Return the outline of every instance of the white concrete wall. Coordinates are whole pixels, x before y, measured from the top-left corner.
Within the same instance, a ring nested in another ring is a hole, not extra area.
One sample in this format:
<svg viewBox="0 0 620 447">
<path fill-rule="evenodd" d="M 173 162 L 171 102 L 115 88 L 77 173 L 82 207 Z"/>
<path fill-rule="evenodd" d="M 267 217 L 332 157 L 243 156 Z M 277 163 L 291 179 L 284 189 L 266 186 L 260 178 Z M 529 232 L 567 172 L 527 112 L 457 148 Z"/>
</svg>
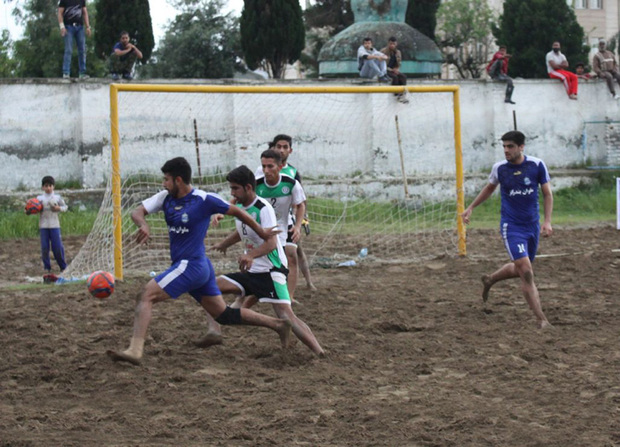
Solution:
<svg viewBox="0 0 620 447">
<path fill-rule="evenodd" d="M 148 171 L 158 175 L 162 160 L 180 155 L 195 160 L 195 147 L 190 117 L 196 117 L 200 135 L 202 173 L 218 169 L 221 173 L 243 162 L 252 168 L 258 165 L 260 153 L 276 133 L 290 133 L 295 140 L 291 162 L 301 167 L 305 176 L 342 178 L 365 174 L 372 177 L 401 177 L 401 170 L 394 116 L 398 114 L 407 176 L 448 175 L 454 172 L 452 94 L 413 94 L 409 105 L 398 104 L 391 94 L 343 96 L 326 104 L 316 95 L 289 95 L 293 109 L 277 95 L 263 94 L 251 105 L 229 95 L 221 95 L 184 107 L 181 102 L 170 98 L 152 103 L 126 99 L 123 105 L 146 104 L 146 109 L 121 115 L 122 153 L 132 155 L 123 161 L 123 173 Z M 97 187 L 108 177 L 110 161 L 109 85 L 97 82 L 69 83 L 51 80 L 30 81 L 0 83 L 0 164 L 3 168 L 0 190 L 13 190 L 19 187 L 38 188 L 41 177 L 50 173 L 60 180 L 81 179 L 86 187 Z M 505 85 L 488 81 L 419 81 L 425 85 L 460 84 L 460 93 L 464 168 L 469 173 L 487 172 L 495 161 L 503 158 L 499 136 L 513 128 L 513 110 L 516 114 L 518 128 L 527 135 L 526 152 L 544 159 L 552 170 L 580 165 L 586 160 L 595 165 L 606 165 L 605 125 L 600 121 L 620 119 L 620 103 L 611 99 L 604 82 L 581 83 L 578 102 L 568 99 L 560 82 L 549 80 L 517 80 L 514 96 L 515 107 L 503 103 Z M 218 119 L 209 114 L 213 109 L 221 112 Z M 328 85 L 342 85 L 343 81 L 334 81 Z M 585 132 L 587 146 L 582 145 Z"/>
</svg>

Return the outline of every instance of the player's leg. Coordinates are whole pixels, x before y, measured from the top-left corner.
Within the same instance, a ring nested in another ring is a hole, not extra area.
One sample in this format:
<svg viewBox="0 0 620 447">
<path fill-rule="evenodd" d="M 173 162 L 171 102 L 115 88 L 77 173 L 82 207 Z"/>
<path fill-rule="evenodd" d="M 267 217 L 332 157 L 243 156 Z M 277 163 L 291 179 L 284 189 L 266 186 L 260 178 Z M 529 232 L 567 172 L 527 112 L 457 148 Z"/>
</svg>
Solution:
<svg viewBox="0 0 620 447">
<path fill-rule="evenodd" d="M 516 260 L 514 262 L 516 269 L 521 279 L 521 287 L 526 301 L 533 312 L 537 320 L 537 324 L 540 329 L 551 326 L 543 312 L 537 288 L 534 281 L 534 275 L 532 265 L 529 258 L 527 256 Z"/>
<path fill-rule="evenodd" d="M 297 248 L 297 254 L 299 271 L 301 272 L 305 279 L 308 288 L 313 291 L 316 291 L 317 289 L 312 281 L 311 274 L 308 261 L 305 253 L 300 243 L 298 243 Z"/>
<path fill-rule="evenodd" d="M 287 241 L 287 245 L 285 247 L 285 253 L 287 257 L 289 273 L 287 278 L 288 284 L 288 290 L 291 300 L 294 300 L 294 295 L 296 288 L 298 276 L 298 266 L 297 245 Z"/>
<path fill-rule="evenodd" d="M 520 277 L 514 264 L 514 260 L 527 255 L 527 241 L 529 237 L 529 233 L 524 233 L 512 224 L 505 222 L 501 222 L 500 226 L 501 230 L 501 235 L 507 252 L 512 262 L 506 264 L 491 274 L 482 276 L 483 289 L 482 296 L 484 303 L 488 300 L 489 291 L 494 284 L 503 280 Z"/>
<path fill-rule="evenodd" d="M 49 229 L 45 228 L 40 228 L 40 237 L 41 257 L 44 267 L 44 269 L 48 274 L 51 270 L 51 265 L 49 251 L 50 253 L 50 236 Z"/>
<path fill-rule="evenodd" d="M 67 266 L 65 259 L 64 247 L 62 243 L 61 236 L 61 228 L 50 229 L 50 234 L 51 246 L 54 257 L 61 271 L 65 270 Z"/>
<path fill-rule="evenodd" d="M 197 346 L 203 348 L 224 343 L 223 342 L 221 326 L 205 308 L 205 310 L 207 321 L 207 334 L 193 343 Z M 225 276 L 216 277 L 216 286 L 222 295 L 235 294 L 239 300 L 239 298 L 243 299 L 240 288 L 235 284 L 225 279 Z M 231 306 L 231 308 L 238 308 L 242 306 L 237 304 L 237 300 Z"/>
<path fill-rule="evenodd" d="M 294 314 L 290 303 L 273 303 L 274 310 L 277 316 L 282 319 L 289 320 L 292 325 L 292 331 L 300 341 L 310 348 L 311 351 L 320 356 L 324 356 L 324 352 L 313 333 L 306 323 Z"/>
<path fill-rule="evenodd" d="M 287 348 L 290 342 L 291 324 L 289 321 L 266 316 L 245 308 L 239 309 L 234 309 L 226 305 L 221 295 L 216 296 L 205 296 L 201 297 L 200 303 L 205 310 L 220 324 L 225 325 L 246 325 L 266 327 L 272 329 L 278 333 L 283 348 Z"/>
<path fill-rule="evenodd" d="M 155 303 L 171 298 L 175 299 L 185 293 L 199 288 L 206 283 L 206 278 L 213 276 L 211 264 L 205 259 L 192 261 L 182 260 L 174 263 L 169 268 L 152 279 L 147 283 L 142 294 L 138 299 L 135 311 L 133 333 L 129 348 L 122 352 L 108 351 L 108 355 L 115 361 L 124 361 L 139 364 L 142 354 L 147 331 L 152 317 L 152 308 Z"/>
<path fill-rule="evenodd" d="M 283 347 L 287 348 L 290 340 L 290 323 L 284 320 L 277 319 L 260 314 L 246 308 L 240 309 L 234 309 L 226 305 L 221 293 L 228 293 L 243 294 L 250 293 L 249 288 L 251 284 L 248 279 L 248 274 L 239 272 L 231 274 L 223 275 L 216 280 L 214 276 L 210 278 L 208 282 L 198 290 L 190 292 L 194 297 L 202 306 L 215 320 L 219 325 L 232 325 L 241 324 L 267 327 L 275 331 L 279 334 Z M 200 296 L 196 295 L 200 292 Z"/>
<path fill-rule="evenodd" d="M 112 351 L 107 351 L 107 353 L 114 361 L 126 361 L 135 364 L 139 364 L 143 354 L 144 344 L 148 327 L 152 318 L 152 310 L 153 304 L 170 298 L 170 295 L 158 284 L 156 277 L 147 283 L 141 295 L 138 297 L 134 315 L 133 332 L 129 348 L 122 352 Z"/>
<path fill-rule="evenodd" d="M 284 271 L 274 270 L 267 273 L 241 273 L 233 274 L 231 280 L 237 280 L 246 294 L 250 294 L 261 302 L 266 303 L 271 303 L 277 316 L 281 319 L 289 321 L 292 326 L 293 333 L 317 355 L 325 354 L 309 327 L 293 313 L 291 306 L 291 300 L 288 292 L 286 275 Z"/>
<path fill-rule="evenodd" d="M 519 276 L 513 262 L 511 262 L 504 265 L 490 275 L 484 275 L 480 278 L 483 284 L 482 298 L 485 303 L 488 299 L 489 293 L 492 286 L 496 283 L 500 281 L 512 278 L 515 278 Z"/>
</svg>

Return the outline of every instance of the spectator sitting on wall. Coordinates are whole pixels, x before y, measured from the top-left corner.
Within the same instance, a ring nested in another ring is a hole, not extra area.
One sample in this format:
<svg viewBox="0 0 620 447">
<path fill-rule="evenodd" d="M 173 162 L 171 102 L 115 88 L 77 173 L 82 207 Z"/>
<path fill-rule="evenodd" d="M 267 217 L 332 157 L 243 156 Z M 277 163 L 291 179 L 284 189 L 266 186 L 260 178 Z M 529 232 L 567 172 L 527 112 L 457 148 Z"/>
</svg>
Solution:
<svg viewBox="0 0 620 447">
<path fill-rule="evenodd" d="M 396 48 L 398 43 L 396 37 L 390 37 L 388 41 L 388 45 L 381 50 L 381 53 L 385 54 L 388 58 L 387 65 L 387 75 L 392 81 L 392 85 L 407 85 L 407 80 L 406 75 L 399 70 L 402 62 L 402 56 L 401 51 Z M 405 97 L 406 90 L 401 93 L 397 94 L 397 97 L 400 102 L 407 103 L 410 101 Z"/>
<path fill-rule="evenodd" d="M 509 58 L 512 56 L 507 53 L 507 48 L 504 46 L 500 46 L 498 51 L 494 54 L 492 59 L 486 67 L 487 72 L 492 79 L 495 80 L 508 83 L 507 84 L 504 103 L 515 104 L 512 100 L 512 94 L 514 90 L 514 86 L 512 78 L 507 75 Z"/>
<path fill-rule="evenodd" d="M 620 75 L 614 54 L 614 53 L 606 49 L 606 44 L 605 40 L 599 40 L 599 51 L 593 56 L 593 69 L 599 78 L 606 80 L 608 88 L 614 100 L 620 99 L 620 96 L 616 94 L 614 86 L 614 78 L 620 85 Z"/>
<path fill-rule="evenodd" d="M 386 62 L 389 57 L 372 47 L 373 42 L 371 38 L 367 37 L 363 41 L 363 45 L 359 47 L 357 52 L 358 66 L 360 77 L 371 79 L 378 78 L 379 81 L 386 82 L 391 80 L 387 75 L 387 67 Z"/>
<path fill-rule="evenodd" d="M 121 75 L 123 79 L 129 80 L 133 79 L 132 74 L 134 65 L 137 59 L 142 59 L 143 55 L 137 47 L 130 42 L 129 32 L 123 30 L 120 35 L 120 41 L 114 46 L 114 50 L 109 59 L 110 71 L 113 79 L 118 80 Z"/>
<path fill-rule="evenodd" d="M 585 65 L 581 62 L 575 65 L 575 73 L 579 79 L 588 80 L 592 79 L 593 77 L 591 73 L 587 73 L 585 70 Z"/>
<path fill-rule="evenodd" d="M 549 77 L 553 79 L 558 79 L 562 81 L 570 99 L 574 100 L 578 100 L 578 77 L 573 73 L 566 70 L 569 66 L 566 56 L 561 53 L 561 45 L 559 41 L 554 41 L 552 45 L 552 50 L 546 56 L 546 64 Z"/>
</svg>

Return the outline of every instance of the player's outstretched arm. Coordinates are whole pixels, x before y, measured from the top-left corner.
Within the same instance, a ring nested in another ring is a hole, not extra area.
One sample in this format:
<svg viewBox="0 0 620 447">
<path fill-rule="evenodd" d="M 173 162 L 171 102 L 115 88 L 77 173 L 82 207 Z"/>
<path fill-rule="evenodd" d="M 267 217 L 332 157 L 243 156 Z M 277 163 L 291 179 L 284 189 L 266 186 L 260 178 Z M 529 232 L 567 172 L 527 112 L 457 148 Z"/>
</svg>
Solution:
<svg viewBox="0 0 620 447">
<path fill-rule="evenodd" d="M 231 246 L 241 241 L 241 238 L 238 232 L 236 230 L 228 236 L 222 241 L 219 243 L 214 245 L 211 249 L 222 252 L 224 254 L 226 254 L 226 250 Z"/>
<path fill-rule="evenodd" d="M 230 206 L 226 214 L 233 216 L 237 218 L 254 230 L 255 233 L 265 241 L 279 233 L 279 231 L 273 231 L 274 228 L 262 228 L 247 212 L 236 206 Z"/>
<path fill-rule="evenodd" d="M 146 216 L 148 213 L 145 207 L 141 204 L 136 208 L 132 211 L 131 216 L 132 220 L 138 228 L 136 235 L 136 239 L 138 243 L 142 244 L 147 242 L 150 238 L 150 228 L 146 220 Z"/>
<path fill-rule="evenodd" d="M 465 211 L 461 215 L 461 219 L 462 217 L 464 223 L 467 224 L 470 222 L 470 217 L 473 211 L 473 209 L 488 199 L 496 189 L 497 185 L 492 184 L 488 183 L 481 191 L 478 195 Z"/>
<path fill-rule="evenodd" d="M 541 230 L 542 234 L 546 237 L 552 235 L 553 231 L 551 223 L 552 214 L 553 206 L 553 196 L 550 184 L 548 181 L 547 183 L 543 184 L 541 188 L 543 196 L 544 220 Z"/>
</svg>

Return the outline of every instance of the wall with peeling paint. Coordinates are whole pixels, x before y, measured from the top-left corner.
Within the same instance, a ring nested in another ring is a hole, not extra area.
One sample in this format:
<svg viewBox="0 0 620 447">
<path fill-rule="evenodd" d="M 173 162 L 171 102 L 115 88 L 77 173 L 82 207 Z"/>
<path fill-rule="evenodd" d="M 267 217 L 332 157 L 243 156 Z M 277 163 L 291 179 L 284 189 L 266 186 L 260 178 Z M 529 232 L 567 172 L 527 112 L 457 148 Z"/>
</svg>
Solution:
<svg viewBox="0 0 620 447">
<path fill-rule="evenodd" d="M 505 132 L 512 129 L 515 109 L 518 128 L 527 135 L 526 152 L 544 159 L 552 169 L 580 166 L 585 162 L 596 165 L 604 165 L 613 160 L 618 122 L 620 118 L 620 102 L 612 100 L 604 83 L 593 81 L 580 84 L 579 101 L 568 100 L 561 83 L 550 80 L 515 80 L 514 106 L 503 104 L 504 84 L 484 81 L 420 81 L 415 84 L 430 85 L 459 84 L 461 88 L 460 100 L 464 167 L 466 172 L 474 174 L 488 171 L 495 161 L 502 159 L 502 149 L 498 139 Z M 0 161 L 4 173 L 0 178 L 0 190 L 38 188 L 41 177 L 50 173 L 60 180 L 81 180 L 86 187 L 100 186 L 108 176 L 110 162 L 109 86 L 106 81 L 66 82 L 59 80 L 2 80 L 0 84 Z M 316 178 L 353 176 L 361 171 L 377 178 L 400 177 L 400 166 L 393 120 L 377 119 L 377 110 L 393 111 L 403 117 L 411 115 L 416 118 L 402 121 L 406 171 L 409 176 L 449 175 L 453 170 L 451 95 L 447 94 L 424 98 L 413 95 L 408 106 L 398 105 L 388 93 L 374 98 L 358 95 L 348 105 L 351 109 L 364 112 L 363 130 L 339 141 L 333 132 L 327 138 L 318 130 L 297 139 L 291 161 L 301 167 L 305 176 Z M 257 156 L 273 134 L 283 131 L 299 137 L 289 129 L 300 126 L 298 113 L 271 114 L 278 98 L 263 94 L 262 101 L 269 107 L 255 111 L 254 118 L 263 128 L 250 131 L 240 122 L 240 112 L 229 97 L 222 99 L 228 130 L 213 144 L 217 158 L 210 157 L 208 161 L 225 169 L 238 164 L 257 165 Z M 170 152 L 177 156 L 174 138 L 160 133 L 156 119 L 151 124 L 137 117 L 134 123 L 124 122 L 125 127 L 146 123 L 132 143 L 145 148 L 128 165 L 142 168 L 150 166 L 157 175 L 160 163 L 154 162 L 144 154 Z M 310 110 L 316 99 L 306 95 L 296 97 L 297 106 Z M 357 79 L 315 83 L 321 85 L 359 85 L 364 83 Z M 193 147 L 193 134 L 190 128 L 188 136 L 180 138 Z M 422 164 L 415 150 L 431 154 Z M 159 111 L 155 108 L 148 113 L 156 116 Z M 389 141 L 379 135 L 392 134 Z"/>
</svg>

